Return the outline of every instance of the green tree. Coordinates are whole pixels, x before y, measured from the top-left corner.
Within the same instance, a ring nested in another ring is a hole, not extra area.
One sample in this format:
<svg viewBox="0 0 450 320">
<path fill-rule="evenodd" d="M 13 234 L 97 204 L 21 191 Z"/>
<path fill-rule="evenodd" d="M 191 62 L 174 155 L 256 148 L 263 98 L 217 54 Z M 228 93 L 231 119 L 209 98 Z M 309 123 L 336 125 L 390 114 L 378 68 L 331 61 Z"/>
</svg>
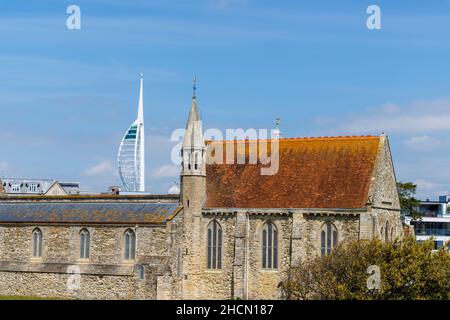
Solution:
<svg viewBox="0 0 450 320">
<path fill-rule="evenodd" d="M 417 210 L 420 205 L 420 201 L 413 196 L 416 194 L 417 185 L 410 182 L 398 182 L 397 187 L 399 196 L 402 213 L 410 216 L 416 220 L 421 218 L 421 213 Z"/>
<path fill-rule="evenodd" d="M 450 254 L 446 246 L 434 251 L 434 240 L 429 240 L 418 244 L 413 236 L 404 239 L 391 242 L 383 242 L 379 240 L 362 240 L 344 243 L 335 248 L 331 254 L 306 261 L 296 268 L 291 268 L 289 275 L 280 285 L 286 299 L 378 299 L 388 300 L 409 299 L 450 299 Z M 370 266 L 377 266 L 379 270 L 380 287 L 374 288 L 368 285 L 371 275 L 367 273 Z"/>
</svg>

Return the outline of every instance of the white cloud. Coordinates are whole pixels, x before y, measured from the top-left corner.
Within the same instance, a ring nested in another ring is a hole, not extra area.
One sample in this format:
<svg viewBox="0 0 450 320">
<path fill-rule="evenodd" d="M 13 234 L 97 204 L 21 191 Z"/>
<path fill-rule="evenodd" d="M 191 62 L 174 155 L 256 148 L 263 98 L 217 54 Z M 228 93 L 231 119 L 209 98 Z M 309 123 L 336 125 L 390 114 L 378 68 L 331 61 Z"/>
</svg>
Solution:
<svg viewBox="0 0 450 320">
<path fill-rule="evenodd" d="M 417 133 L 444 132 L 450 131 L 450 99 L 438 99 L 431 101 L 421 101 L 403 105 L 399 105 L 390 103 L 372 109 L 367 113 L 361 116 L 350 118 L 342 129 L 352 133 L 378 133 L 382 131 L 390 133 Z"/>
<path fill-rule="evenodd" d="M 159 167 L 154 170 L 152 176 L 157 178 L 172 177 L 176 177 L 180 175 L 180 166 L 171 164 L 167 165 L 164 165 Z"/>
<path fill-rule="evenodd" d="M 432 190 L 436 188 L 436 183 L 427 180 L 421 179 L 419 179 L 415 181 L 415 185 L 416 183 L 419 189 L 420 188 L 427 191 Z"/>
<path fill-rule="evenodd" d="M 394 104 L 390 103 L 387 103 L 381 106 L 382 112 L 384 112 L 386 114 L 394 114 L 400 111 L 401 109 L 399 105 Z"/>
<path fill-rule="evenodd" d="M 441 189 L 446 187 L 440 183 L 424 179 L 418 179 L 414 182 L 417 186 L 417 192 L 416 197 L 422 200 L 426 199 L 430 199 L 437 200 L 439 196 L 445 195 L 449 194 L 448 190 L 443 189 Z"/>
<path fill-rule="evenodd" d="M 180 192 L 180 188 L 176 185 L 172 186 L 168 191 L 168 194 L 179 194 Z"/>
<path fill-rule="evenodd" d="M 4 161 L 0 161 L 0 172 L 6 170 L 7 170 L 8 166 L 8 163 Z"/>
<path fill-rule="evenodd" d="M 448 140 L 444 140 L 432 137 L 428 135 L 423 135 L 421 136 L 415 136 L 408 139 L 404 141 L 404 144 L 410 149 L 414 151 L 427 151 L 438 150 L 438 149 L 447 147 L 450 145 L 450 141 Z"/>
<path fill-rule="evenodd" d="M 84 171 L 84 175 L 91 176 L 115 175 L 116 173 L 116 167 L 109 161 L 103 161 L 98 164 L 91 167 Z"/>
</svg>

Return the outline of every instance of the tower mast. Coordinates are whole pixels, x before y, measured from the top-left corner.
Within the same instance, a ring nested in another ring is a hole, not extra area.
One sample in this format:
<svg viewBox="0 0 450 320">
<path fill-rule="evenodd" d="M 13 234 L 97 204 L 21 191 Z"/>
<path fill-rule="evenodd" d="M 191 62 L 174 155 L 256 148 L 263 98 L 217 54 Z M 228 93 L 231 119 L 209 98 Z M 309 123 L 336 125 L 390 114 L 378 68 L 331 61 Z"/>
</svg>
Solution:
<svg viewBox="0 0 450 320">
<path fill-rule="evenodd" d="M 137 117 L 126 132 L 120 144 L 118 155 L 118 163 L 119 175 L 125 190 L 133 192 L 145 192 L 145 144 L 144 121 L 143 98 L 143 75 L 141 72 L 140 87 Z"/>
<path fill-rule="evenodd" d="M 139 159 L 137 159 L 139 162 L 139 167 L 138 174 L 139 172 L 138 183 L 139 188 L 138 191 L 143 192 L 145 191 L 145 138 L 144 127 L 143 92 L 143 73 L 141 73 L 140 87 L 140 91 L 138 107 L 138 113 L 137 120 L 139 128 L 140 128 L 139 133 L 139 138 L 138 142 L 139 144 L 138 148 L 139 152 Z"/>
</svg>

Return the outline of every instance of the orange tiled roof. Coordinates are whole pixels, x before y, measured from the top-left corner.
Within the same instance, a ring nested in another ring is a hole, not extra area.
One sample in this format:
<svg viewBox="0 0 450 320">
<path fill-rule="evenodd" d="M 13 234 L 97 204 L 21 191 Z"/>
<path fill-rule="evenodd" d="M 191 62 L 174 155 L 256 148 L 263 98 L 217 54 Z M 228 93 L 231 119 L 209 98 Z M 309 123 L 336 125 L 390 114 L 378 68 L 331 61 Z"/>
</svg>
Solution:
<svg viewBox="0 0 450 320">
<path fill-rule="evenodd" d="M 279 171 L 274 175 L 261 175 L 261 164 L 248 164 L 248 143 L 245 153 L 247 159 L 246 164 L 207 164 L 207 200 L 205 204 L 205 208 L 360 208 L 364 208 L 367 201 L 369 188 L 376 158 L 380 138 L 376 136 L 349 136 L 346 137 L 288 138 L 279 140 Z M 226 148 L 236 145 L 236 141 L 209 142 L 208 148 L 215 148 L 222 143 L 225 155 Z"/>
</svg>

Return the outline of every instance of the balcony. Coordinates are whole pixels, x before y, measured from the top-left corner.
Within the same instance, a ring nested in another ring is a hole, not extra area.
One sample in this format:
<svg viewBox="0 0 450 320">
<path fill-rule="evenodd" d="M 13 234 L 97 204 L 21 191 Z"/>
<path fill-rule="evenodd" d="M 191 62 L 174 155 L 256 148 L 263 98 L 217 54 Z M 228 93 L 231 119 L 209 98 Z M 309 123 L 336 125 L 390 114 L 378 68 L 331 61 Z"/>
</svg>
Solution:
<svg viewBox="0 0 450 320">
<path fill-rule="evenodd" d="M 444 229 L 432 228 L 428 228 L 426 229 L 416 229 L 415 232 L 416 235 L 437 236 L 450 236 L 450 229 Z"/>
<path fill-rule="evenodd" d="M 415 221 L 411 223 L 414 225 L 415 229 L 415 234 L 417 235 L 432 236 L 450 236 L 450 222 L 427 222 Z"/>
</svg>

